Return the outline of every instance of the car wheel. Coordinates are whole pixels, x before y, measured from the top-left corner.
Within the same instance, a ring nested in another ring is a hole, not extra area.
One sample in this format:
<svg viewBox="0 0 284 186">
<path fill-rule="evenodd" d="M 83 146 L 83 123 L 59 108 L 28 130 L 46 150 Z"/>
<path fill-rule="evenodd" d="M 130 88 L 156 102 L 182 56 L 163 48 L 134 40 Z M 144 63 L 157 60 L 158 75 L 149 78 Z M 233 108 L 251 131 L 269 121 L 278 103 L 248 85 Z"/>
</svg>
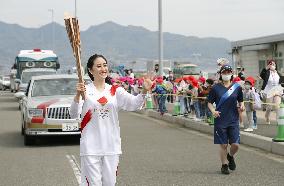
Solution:
<svg viewBox="0 0 284 186">
<path fill-rule="evenodd" d="M 35 138 L 32 136 L 31 136 L 24 134 L 24 145 L 27 146 L 31 146 L 35 144 Z"/>
</svg>

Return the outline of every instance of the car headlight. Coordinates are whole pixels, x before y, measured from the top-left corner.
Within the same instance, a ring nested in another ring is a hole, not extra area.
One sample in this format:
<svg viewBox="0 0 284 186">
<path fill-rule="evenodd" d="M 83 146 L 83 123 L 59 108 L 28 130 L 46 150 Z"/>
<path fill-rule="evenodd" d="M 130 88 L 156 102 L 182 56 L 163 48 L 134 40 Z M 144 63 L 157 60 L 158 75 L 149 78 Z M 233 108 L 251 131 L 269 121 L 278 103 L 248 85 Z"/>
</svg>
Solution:
<svg viewBox="0 0 284 186">
<path fill-rule="evenodd" d="M 29 116 L 32 117 L 43 117 L 43 109 L 28 109 Z"/>
</svg>

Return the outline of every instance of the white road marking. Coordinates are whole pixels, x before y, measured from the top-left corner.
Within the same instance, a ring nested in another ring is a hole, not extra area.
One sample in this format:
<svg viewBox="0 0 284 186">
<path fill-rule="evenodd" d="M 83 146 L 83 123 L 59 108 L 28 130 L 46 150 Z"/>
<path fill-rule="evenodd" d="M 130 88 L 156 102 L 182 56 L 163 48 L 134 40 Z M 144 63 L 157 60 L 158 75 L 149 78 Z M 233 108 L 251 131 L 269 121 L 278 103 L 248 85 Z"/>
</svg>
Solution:
<svg viewBox="0 0 284 186">
<path fill-rule="evenodd" d="M 81 181 L 81 172 L 80 167 L 74 155 L 66 155 L 67 159 L 68 159 L 71 166 L 73 170 L 75 176 L 79 185 L 80 185 Z"/>
<path fill-rule="evenodd" d="M 169 122 L 161 120 L 137 113 L 132 112 L 131 114 L 132 114 L 136 116 L 151 120 L 159 124 L 160 125 L 162 125 L 174 128 L 188 133 L 203 137 L 208 139 L 213 140 L 213 136 L 209 134 L 202 133 L 189 128 L 184 128 L 177 125 L 170 124 Z M 247 146 L 248 145 L 241 144 L 240 149 L 245 151 L 253 153 L 266 158 L 280 163 L 284 163 L 284 161 L 283 156 L 274 154 L 269 152 L 264 151 L 256 148 Z"/>
</svg>

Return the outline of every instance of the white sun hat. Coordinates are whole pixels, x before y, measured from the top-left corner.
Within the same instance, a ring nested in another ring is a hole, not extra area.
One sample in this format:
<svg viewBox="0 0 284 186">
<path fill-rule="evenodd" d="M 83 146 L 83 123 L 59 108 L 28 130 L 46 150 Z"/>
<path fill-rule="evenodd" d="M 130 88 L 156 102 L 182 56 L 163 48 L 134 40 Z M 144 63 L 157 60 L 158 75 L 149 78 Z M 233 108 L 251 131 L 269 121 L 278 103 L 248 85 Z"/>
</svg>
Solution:
<svg viewBox="0 0 284 186">
<path fill-rule="evenodd" d="M 217 61 L 217 65 L 221 65 L 222 66 L 228 64 L 229 64 L 229 60 L 225 58 L 218 58 Z"/>
</svg>

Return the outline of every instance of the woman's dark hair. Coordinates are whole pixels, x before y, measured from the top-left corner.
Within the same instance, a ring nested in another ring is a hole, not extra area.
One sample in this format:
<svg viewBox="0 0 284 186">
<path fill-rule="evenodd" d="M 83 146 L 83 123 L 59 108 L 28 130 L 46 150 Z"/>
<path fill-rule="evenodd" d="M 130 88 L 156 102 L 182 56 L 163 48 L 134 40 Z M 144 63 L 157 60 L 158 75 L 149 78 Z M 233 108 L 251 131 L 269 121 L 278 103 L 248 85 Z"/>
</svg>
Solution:
<svg viewBox="0 0 284 186">
<path fill-rule="evenodd" d="M 94 61 L 98 58 L 100 57 L 104 59 L 106 62 L 107 63 L 108 63 L 106 59 L 103 55 L 95 54 L 93 55 L 88 59 L 87 66 L 87 71 L 89 76 L 92 81 L 94 81 L 94 77 L 93 76 L 90 72 L 89 70 L 92 69 L 93 65 L 94 65 Z M 112 82 L 111 84 L 111 79 L 108 75 L 105 80 L 105 83 L 110 84 L 111 86 Z"/>
<path fill-rule="evenodd" d="M 233 70 L 231 66 L 229 65 L 223 65 L 220 70 L 220 75 L 219 80 L 222 81 L 222 74 L 224 71 L 228 71 L 232 73 L 233 73 Z M 232 74 L 230 81 L 232 82 L 233 80 L 233 76 Z"/>
<path fill-rule="evenodd" d="M 125 69 L 124 71 L 126 75 L 130 75 L 130 73 L 128 69 Z"/>
<path fill-rule="evenodd" d="M 275 65 L 275 70 L 278 71 L 277 68 L 277 64 L 275 60 L 271 59 L 269 60 L 267 60 L 267 65 L 268 65 L 273 62 Z"/>
<path fill-rule="evenodd" d="M 209 85 L 213 85 L 214 84 L 214 80 L 212 79 L 207 79 L 206 81 Z"/>
</svg>

